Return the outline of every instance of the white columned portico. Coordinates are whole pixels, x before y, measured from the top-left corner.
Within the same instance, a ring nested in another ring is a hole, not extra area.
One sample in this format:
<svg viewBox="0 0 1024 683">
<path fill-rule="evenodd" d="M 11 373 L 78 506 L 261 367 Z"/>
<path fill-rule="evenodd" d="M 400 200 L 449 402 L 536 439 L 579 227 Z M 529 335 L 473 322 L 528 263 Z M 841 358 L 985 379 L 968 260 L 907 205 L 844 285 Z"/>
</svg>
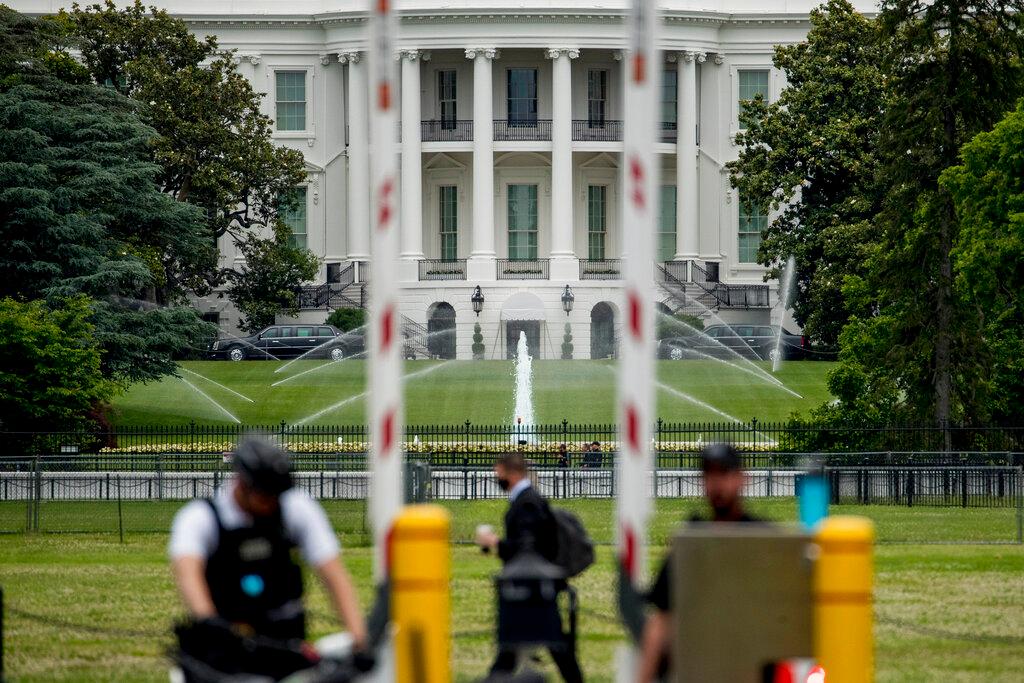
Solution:
<svg viewBox="0 0 1024 683">
<path fill-rule="evenodd" d="M 465 57 L 474 61 L 473 109 L 473 207 L 472 244 L 467 266 L 467 276 L 470 281 L 492 281 L 496 279 L 495 253 L 494 202 L 493 115 L 492 61 L 498 57 L 498 51 L 493 48 L 470 48 L 465 50 Z"/>
<path fill-rule="evenodd" d="M 551 165 L 551 248 L 550 279 L 555 280 L 578 280 L 578 263 L 573 246 L 573 202 L 572 131 L 572 88 L 571 59 L 579 58 L 579 50 L 572 48 L 555 48 L 547 50 L 546 57 L 552 60 L 552 142 Z"/>
<path fill-rule="evenodd" d="M 349 261 L 369 261 L 369 234 L 370 230 L 369 211 L 368 106 L 368 89 L 364 63 L 360 52 L 344 52 L 338 54 L 338 61 L 348 66 L 347 88 L 348 120 L 347 146 L 348 152 L 347 187 L 347 249 Z"/>
<path fill-rule="evenodd" d="M 404 281 L 414 281 L 418 279 L 418 260 L 423 259 L 422 188 L 420 63 L 429 59 L 429 53 L 412 49 L 401 51 L 401 211 L 400 215 L 401 229 L 401 247 L 402 271 L 399 278 Z"/>
<path fill-rule="evenodd" d="M 699 253 L 699 219 L 696 129 L 697 125 L 696 84 L 696 63 L 703 63 L 707 57 L 705 52 L 685 51 L 678 54 L 677 65 L 678 72 L 677 85 L 678 128 L 677 135 L 677 173 L 676 260 L 695 259 Z"/>
</svg>

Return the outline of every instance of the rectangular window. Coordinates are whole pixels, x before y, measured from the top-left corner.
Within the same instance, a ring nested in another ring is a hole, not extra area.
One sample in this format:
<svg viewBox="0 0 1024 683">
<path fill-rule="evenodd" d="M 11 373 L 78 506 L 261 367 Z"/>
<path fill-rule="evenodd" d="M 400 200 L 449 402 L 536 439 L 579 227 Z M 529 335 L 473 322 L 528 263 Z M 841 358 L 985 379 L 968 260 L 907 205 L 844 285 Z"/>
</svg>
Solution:
<svg viewBox="0 0 1024 683">
<path fill-rule="evenodd" d="M 538 186 L 534 184 L 516 184 L 508 186 L 508 246 L 509 258 L 515 260 L 536 260 L 538 251 L 537 237 L 538 233 L 538 215 L 537 194 Z"/>
<path fill-rule="evenodd" d="M 678 109 L 677 99 L 678 95 L 677 80 L 678 73 L 675 69 L 663 70 L 661 106 L 661 120 L 663 129 L 674 130 L 676 126 Z"/>
<path fill-rule="evenodd" d="M 745 111 L 746 103 L 752 101 L 759 95 L 767 102 L 769 91 L 769 70 L 739 70 L 738 75 L 738 100 L 739 106 L 738 110 L 741 115 Z M 740 122 L 738 125 L 741 129 L 746 127 Z"/>
<path fill-rule="evenodd" d="M 745 201 L 741 196 L 739 204 L 738 247 L 738 262 L 743 263 L 756 263 L 762 232 L 766 229 L 768 220 L 767 213 L 760 207 Z"/>
<path fill-rule="evenodd" d="M 608 70 L 590 69 L 588 73 L 588 127 L 604 127 L 605 123 L 607 104 Z"/>
<path fill-rule="evenodd" d="M 276 130 L 281 131 L 306 131 L 306 71 L 277 71 L 276 76 Z"/>
<path fill-rule="evenodd" d="M 453 261 L 457 259 L 458 247 L 458 209 L 457 186 L 441 186 L 439 199 L 440 207 L 440 256 L 442 260 Z"/>
<path fill-rule="evenodd" d="M 537 102 L 537 83 L 538 73 L 537 69 L 525 68 L 509 68 L 508 75 L 507 116 L 509 125 L 536 126 L 538 109 Z"/>
<path fill-rule="evenodd" d="M 290 243 L 293 247 L 306 248 L 307 244 L 307 214 L 306 207 L 307 187 L 297 187 L 279 199 L 279 216 L 283 223 L 288 226 L 291 232 Z"/>
<path fill-rule="evenodd" d="M 605 253 L 607 228 L 606 217 L 606 203 L 607 187 L 602 185 L 589 185 L 588 190 L 588 259 L 593 260 L 605 260 Z"/>
<path fill-rule="evenodd" d="M 671 261 L 676 255 L 676 226 L 677 194 L 675 185 L 662 185 L 660 189 L 660 209 L 657 240 L 657 261 L 662 262 Z"/>
<path fill-rule="evenodd" d="M 438 102 L 441 125 L 442 130 L 453 130 L 456 124 L 457 116 L 456 75 L 456 70 L 440 70 L 438 74 Z"/>
<path fill-rule="evenodd" d="M 310 327 L 297 327 L 297 337 L 302 338 L 309 338 L 314 337 L 314 328 Z"/>
</svg>

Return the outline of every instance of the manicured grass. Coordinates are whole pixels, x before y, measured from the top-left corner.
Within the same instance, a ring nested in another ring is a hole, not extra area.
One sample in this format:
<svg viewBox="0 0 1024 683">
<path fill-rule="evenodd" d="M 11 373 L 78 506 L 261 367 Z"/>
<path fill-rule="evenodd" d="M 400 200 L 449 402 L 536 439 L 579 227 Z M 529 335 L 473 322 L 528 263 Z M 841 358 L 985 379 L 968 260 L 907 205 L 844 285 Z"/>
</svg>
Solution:
<svg viewBox="0 0 1024 683">
<path fill-rule="evenodd" d="M 113 421 L 120 425 L 230 424 L 230 415 L 249 425 L 307 422 L 311 424 L 357 424 L 365 421 L 365 361 L 348 360 L 339 362 L 299 361 L 290 364 L 262 361 L 231 362 L 217 361 L 182 363 L 181 378 L 168 377 L 159 382 L 134 386 L 114 402 Z M 664 389 L 658 392 L 658 415 L 670 422 L 721 422 L 729 419 L 770 421 L 786 419 L 794 410 L 804 412 L 830 399 L 824 376 L 833 364 L 818 362 L 786 362 L 775 377 L 800 398 L 757 373 L 770 371 L 770 363 L 739 363 L 741 370 L 713 360 L 657 362 L 658 380 L 685 396 Z M 406 361 L 406 424 L 461 424 L 467 419 L 476 424 L 508 424 L 513 418 L 513 366 L 507 361 Z M 533 364 L 535 415 L 540 423 L 610 423 L 614 421 L 616 372 L 615 362 L 538 360 Z"/>
<path fill-rule="evenodd" d="M 122 546 L 114 534 L 44 534 L 0 536 L 0 570 L 7 606 L 5 625 L 7 672 L 14 681 L 166 681 L 163 653 L 170 642 L 168 626 L 181 613 L 164 557 L 166 534 L 131 534 Z M 885 545 L 888 540 L 938 540 L 952 527 L 966 530 L 962 540 L 987 538 L 994 518 L 957 509 L 934 510 L 877 507 L 840 509 L 835 512 L 867 512 L 875 519 L 881 543 L 876 550 L 876 679 L 880 681 L 1017 681 L 1024 666 L 1024 546 Z M 491 580 L 498 564 L 461 543 L 452 550 L 453 657 L 457 681 L 479 680 L 492 656 L 493 594 Z M 614 620 L 612 548 L 600 546 L 597 564 L 576 582 L 582 601 L 580 652 L 588 681 L 612 681 L 612 655 L 623 633 Z M 362 504 L 343 503 L 330 506 L 331 518 L 342 530 L 346 562 L 356 578 L 364 604 L 370 599 L 371 552 L 360 546 Z M 477 522 L 499 523 L 503 507 L 500 501 L 447 504 L 453 515 L 453 539 L 467 540 Z M 668 533 L 698 502 L 660 500 L 652 524 L 651 571 L 655 569 Z M 611 540 L 611 501 L 570 501 L 599 541 Z M 310 580 L 311 630 L 316 637 L 336 628 L 320 588 Z M 793 518 L 793 507 L 790 501 L 751 502 L 759 514 L 774 518 Z"/>
</svg>

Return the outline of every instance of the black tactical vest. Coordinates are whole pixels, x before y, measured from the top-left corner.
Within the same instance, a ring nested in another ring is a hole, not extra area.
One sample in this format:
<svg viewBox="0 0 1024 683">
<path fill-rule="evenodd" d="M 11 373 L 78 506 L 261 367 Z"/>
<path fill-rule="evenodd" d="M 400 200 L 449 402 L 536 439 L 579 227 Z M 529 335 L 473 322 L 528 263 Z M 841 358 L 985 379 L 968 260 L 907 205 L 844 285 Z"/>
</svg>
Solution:
<svg viewBox="0 0 1024 683">
<path fill-rule="evenodd" d="M 217 547 L 207 561 L 205 575 L 213 602 L 220 617 L 233 623 L 249 625 L 257 634 L 278 639 L 305 639 L 305 615 L 302 603 L 303 584 L 301 569 L 293 556 L 297 545 L 287 536 L 279 510 L 269 518 L 254 520 L 254 526 L 225 530 L 213 500 L 206 499 L 216 519 L 219 534 Z"/>
</svg>

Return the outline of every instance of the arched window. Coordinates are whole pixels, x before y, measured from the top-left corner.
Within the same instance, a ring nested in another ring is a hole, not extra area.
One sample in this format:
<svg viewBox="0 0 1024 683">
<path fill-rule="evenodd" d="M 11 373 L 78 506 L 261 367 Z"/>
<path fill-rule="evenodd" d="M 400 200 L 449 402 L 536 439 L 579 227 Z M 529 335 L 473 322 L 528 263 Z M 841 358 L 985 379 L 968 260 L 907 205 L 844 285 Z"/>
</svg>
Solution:
<svg viewBox="0 0 1024 683">
<path fill-rule="evenodd" d="M 615 357 L 617 353 L 615 334 L 615 311 L 608 302 L 598 302 L 591 311 L 591 358 L 596 359 Z"/>
</svg>

